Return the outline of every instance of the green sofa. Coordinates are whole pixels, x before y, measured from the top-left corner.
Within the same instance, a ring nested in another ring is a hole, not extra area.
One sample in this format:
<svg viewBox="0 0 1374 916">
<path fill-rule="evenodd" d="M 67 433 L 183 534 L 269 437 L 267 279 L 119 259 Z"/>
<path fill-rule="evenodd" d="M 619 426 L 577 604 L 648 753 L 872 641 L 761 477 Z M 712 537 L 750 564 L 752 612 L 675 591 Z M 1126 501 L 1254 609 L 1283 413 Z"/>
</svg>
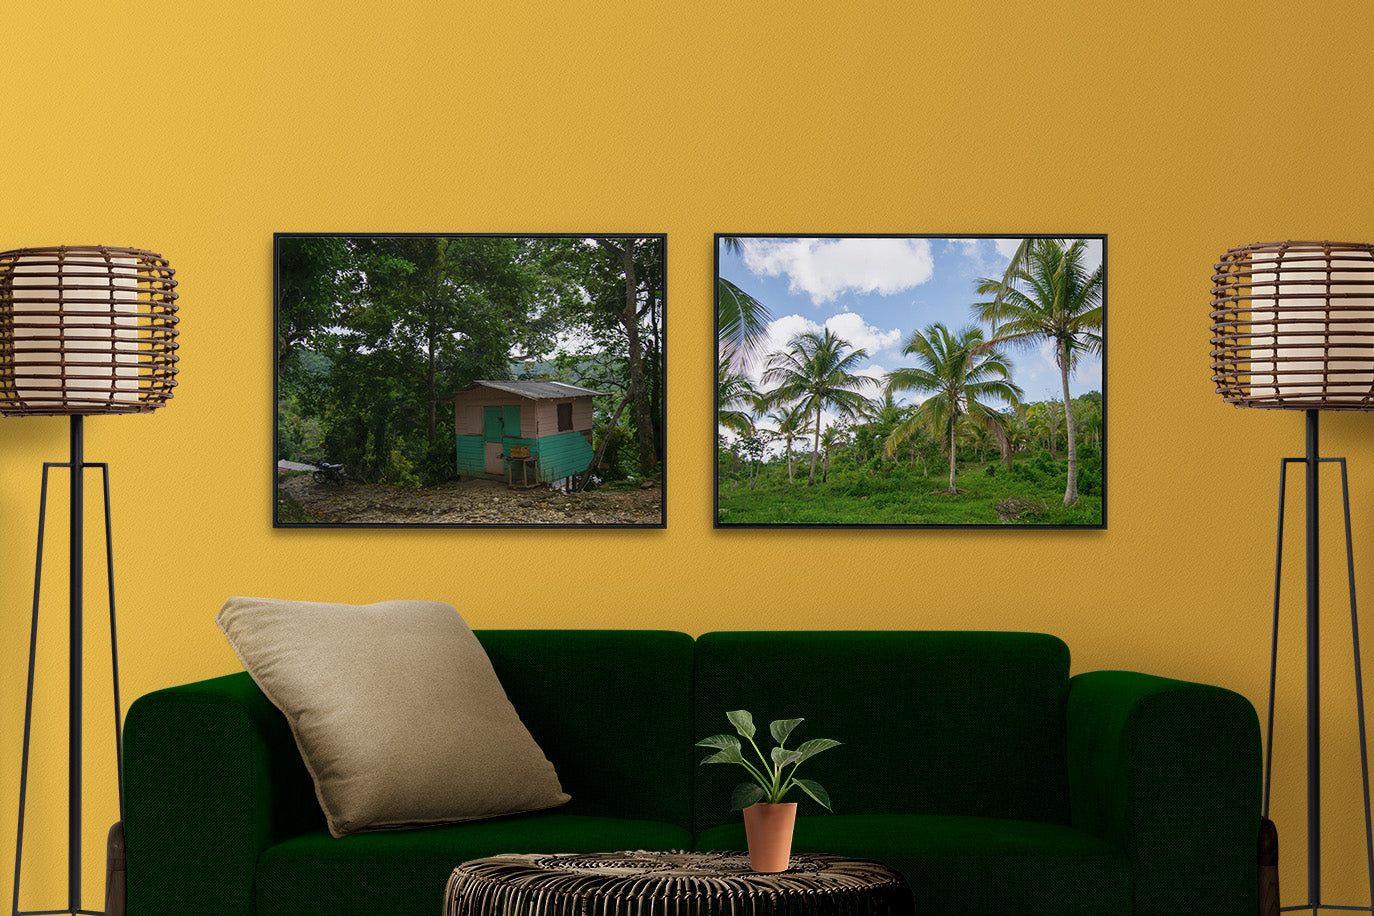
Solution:
<svg viewBox="0 0 1374 916">
<path fill-rule="evenodd" d="M 725 810 L 737 768 L 697 765 L 706 754 L 694 741 L 729 729 L 725 711 L 745 707 L 759 720 L 804 716 L 797 738 L 832 737 L 845 745 L 807 763 L 808 774 L 830 790 L 835 814 L 802 798 L 793 849 L 876 858 L 904 872 L 921 914 L 1253 915 L 1257 909 L 1256 855 L 1261 773 L 1259 726 L 1252 704 L 1227 689 L 1127 672 L 1101 671 L 1070 676 L 1068 647 L 1051 635 L 998 632 L 715 632 L 698 637 L 663 631 L 477 630 L 509 698 L 556 770 L 572 802 L 552 811 L 442 827 L 331 837 L 285 720 L 244 672 L 146 694 L 132 705 L 124 731 L 129 916 L 438 916 L 446 880 L 459 861 L 505 852 L 584 852 L 629 849 L 743 849 L 740 813 Z"/>
</svg>

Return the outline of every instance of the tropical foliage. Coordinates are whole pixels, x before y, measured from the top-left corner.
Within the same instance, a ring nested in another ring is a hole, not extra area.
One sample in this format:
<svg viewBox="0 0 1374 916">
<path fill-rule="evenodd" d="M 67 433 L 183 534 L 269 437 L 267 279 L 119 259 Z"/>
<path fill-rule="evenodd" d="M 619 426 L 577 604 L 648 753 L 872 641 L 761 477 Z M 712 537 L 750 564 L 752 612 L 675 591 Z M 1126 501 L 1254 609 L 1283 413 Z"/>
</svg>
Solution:
<svg viewBox="0 0 1374 916">
<path fill-rule="evenodd" d="M 998 351 L 983 348 L 984 340 L 980 328 L 969 326 L 952 335 L 941 323 L 934 323 L 921 332 L 914 333 L 903 350 L 904 355 L 917 357 L 917 366 L 896 369 L 889 374 L 887 384 L 889 391 L 913 390 L 932 393 L 890 432 L 884 446 L 889 456 L 920 428 L 933 429 L 948 443 L 949 467 L 949 494 L 956 494 L 956 470 L 957 436 L 962 425 L 965 432 L 976 430 L 995 435 L 1005 454 L 1010 455 L 1009 418 L 986 402 L 994 398 L 1015 409 L 1024 392 L 1011 381 L 1011 365 Z"/>
<path fill-rule="evenodd" d="M 822 333 L 806 332 L 793 337 L 786 350 L 771 355 L 762 377 L 764 385 L 774 385 L 768 396 L 768 402 L 793 406 L 807 415 L 814 416 L 813 437 L 809 484 L 815 484 L 823 411 L 829 408 L 845 418 L 861 415 L 868 401 L 859 390 L 877 383 L 872 378 L 853 373 L 857 363 L 868 356 L 863 349 L 851 349 L 848 344 L 825 329 Z"/>
<path fill-rule="evenodd" d="M 741 372 L 758 358 L 764 346 L 769 317 L 767 306 L 732 282 L 717 275 L 717 338 L 720 344 L 721 358 L 731 371 Z M 734 237 L 721 237 L 721 249 L 736 252 L 740 251 L 740 240 Z"/>
<path fill-rule="evenodd" d="M 1076 239 L 1067 244 L 1055 239 L 1028 239 L 1021 247 L 1010 271 L 1000 280 L 984 279 L 976 286 L 979 294 L 993 294 L 993 299 L 973 305 L 975 316 L 990 323 L 995 331 L 986 346 L 1008 343 L 1015 346 L 1036 347 L 1047 342 L 1053 347 L 1056 364 L 1060 371 L 1066 424 L 1067 476 L 1063 504 L 1068 507 L 1078 500 L 1077 450 L 1069 378 L 1083 353 L 1101 353 L 1102 345 L 1103 311 L 1102 306 L 1103 276 L 1100 264 L 1091 274 L 1084 267 L 1086 240 Z"/>
<path fill-rule="evenodd" d="M 779 804 L 794 786 L 828 809 L 832 808 L 828 792 L 816 781 L 797 777 L 796 772 L 801 763 L 820 753 L 841 745 L 838 740 L 819 738 L 809 739 L 793 749 L 786 749 L 786 743 L 793 732 L 805 719 L 799 718 L 772 721 L 769 732 L 777 744 L 766 758 L 754 739 L 756 730 L 751 713 L 746 710 L 734 710 L 726 714 L 739 736 L 748 741 L 758 759 L 757 765 L 745 756 L 739 738 L 726 732 L 697 741 L 697 746 L 713 748 L 717 751 L 701 761 L 702 765 L 724 763 L 741 765 L 748 773 L 752 781 L 739 784 L 731 794 L 730 810 L 738 810 L 758 802 Z"/>
<path fill-rule="evenodd" d="M 1085 240 L 1024 239 L 1002 277 L 975 279 L 969 289 L 975 323 L 955 330 L 938 321 L 910 334 L 902 351 L 904 361 L 878 381 L 859 369 L 868 354 L 825 327 L 801 333 L 773 352 L 756 355 L 755 364 L 729 358 L 741 349 L 728 338 L 740 325 L 723 321 L 725 306 L 718 312 L 718 422 L 717 511 L 720 524 L 996 524 L 1101 525 L 1103 518 L 1103 403 L 1100 391 L 1069 392 L 1069 378 L 1084 355 L 1102 353 L 1103 272 L 1085 267 Z M 1030 402 L 1016 379 L 1011 350 L 1052 349 L 1063 395 Z M 803 459 L 811 465 L 805 488 L 794 468 Z"/>
<path fill-rule="evenodd" d="M 596 475 L 602 479 L 655 474 L 662 460 L 663 246 L 662 238 L 452 237 L 344 237 L 282 236 L 277 247 L 278 457 L 292 462 L 345 464 L 349 480 L 421 486 L 442 482 L 455 474 L 453 415 L 441 398 L 480 379 L 536 378 L 566 381 L 613 395 L 595 399 Z"/>
</svg>

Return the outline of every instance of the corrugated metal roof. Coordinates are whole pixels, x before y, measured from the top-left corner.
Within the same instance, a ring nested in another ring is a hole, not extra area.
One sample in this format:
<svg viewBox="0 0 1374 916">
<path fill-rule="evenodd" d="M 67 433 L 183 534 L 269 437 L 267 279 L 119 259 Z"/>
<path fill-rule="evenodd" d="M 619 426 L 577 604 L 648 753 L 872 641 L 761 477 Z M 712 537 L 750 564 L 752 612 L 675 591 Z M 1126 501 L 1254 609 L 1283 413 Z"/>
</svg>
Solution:
<svg viewBox="0 0 1374 916">
<path fill-rule="evenodd" d="M 516 381 L 494 380 L 478 380 L 461 391 L 471 391 L 478 387 L 486 387 L 533 399 L 546 399 L 565 398 L 577 396 L 595 396 L 608 394 L 607 393 L 557 381 L 540 381 L 526 380 Z"/>
</svg>

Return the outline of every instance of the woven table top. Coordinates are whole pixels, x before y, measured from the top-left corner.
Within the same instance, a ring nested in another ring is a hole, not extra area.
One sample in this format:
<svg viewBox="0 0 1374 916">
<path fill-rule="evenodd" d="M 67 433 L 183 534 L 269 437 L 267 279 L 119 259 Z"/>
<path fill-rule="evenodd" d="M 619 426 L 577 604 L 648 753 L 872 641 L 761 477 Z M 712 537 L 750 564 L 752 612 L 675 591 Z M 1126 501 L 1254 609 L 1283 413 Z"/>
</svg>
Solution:
<svg viewBox="0 0 1374 916">
<path fill-rule="evenodd" d="M 588 854 L 503 855 L 467 861 L 453 871 L 446 894 L 445 916 L 741 916 L 809 916 L 905 916 L 912 911 L 912 897 L 900 873 L 875 861 L 820 854 L 793 854 L 788 871 L 766 875 L 751 871 L 746 852 L 671 852 L 637 851 Z"/>
</svg>

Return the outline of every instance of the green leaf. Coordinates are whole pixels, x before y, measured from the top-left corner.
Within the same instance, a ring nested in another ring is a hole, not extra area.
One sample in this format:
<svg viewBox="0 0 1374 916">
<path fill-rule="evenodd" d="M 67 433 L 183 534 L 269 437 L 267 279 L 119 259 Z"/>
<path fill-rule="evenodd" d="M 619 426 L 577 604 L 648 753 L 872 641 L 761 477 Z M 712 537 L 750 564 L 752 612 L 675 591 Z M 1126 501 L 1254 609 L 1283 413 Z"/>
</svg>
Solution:
<svg viewBox="0 0 1374 916">
<path fill-rule="evenodd" d="M 805 720 L 801 718 L 778 720 L 773 721 L 770 726 L 770 732 L 774 740 L 780 745 L 784 744 L 791 733 L 796 727 Z"/>
<path fill-rule="evenodd" d="M 828 793 L 819 783 L 813 780 L 805 779 L 794 779 L 793 782 L 805 792 L 809 796 L 828 810 L 832 810 Z"/>
<path fill-rule="evenodd" d="M 754 783 L 741 783 L 735 787 L 731 794 L 729 811 L 740 810 L 762 800 L 765 796 L 764 790 L 758 785 Z"/>
<path fill-rule="evenodd" d="M 732 763 L 734 764 L 745 765 L 745 761 L 738 746 L 723 748 L 716 753 L 702 760 L 700 764 Z"/>
<path fill-rule="evenodd" d="M 736 710 L 727 712 L 727 716 L 740 735 L 746 738 L 752 738 L 756 731 L 751 714 L 748 710 Z"/>
<path fill-rule="evenodd" d="M 842 743 L 831 739 L 817 738 L 808 740 L 799 746 L 795 751 L 799 754 L 798 763 L 824 751 L 841 745 Z"/>
<path fill-rule="evenodd" d="M 800 760 L 800 753 L 796 750 L 786 750 L 781 747 L 776 747 L 771 750 L 771 757 L 774 764 L 779 767 L 785 767 Z"/>
<path fill-rule="evenodd" d="M 740 741 L 735 736 L 726 734 L 719 734 L 701 740 L 696 743 L 697 746 L 717 748 L 718 749 L 724 749 L 732 747 L 738 750 L 741 746 Z"/>
</svg>

